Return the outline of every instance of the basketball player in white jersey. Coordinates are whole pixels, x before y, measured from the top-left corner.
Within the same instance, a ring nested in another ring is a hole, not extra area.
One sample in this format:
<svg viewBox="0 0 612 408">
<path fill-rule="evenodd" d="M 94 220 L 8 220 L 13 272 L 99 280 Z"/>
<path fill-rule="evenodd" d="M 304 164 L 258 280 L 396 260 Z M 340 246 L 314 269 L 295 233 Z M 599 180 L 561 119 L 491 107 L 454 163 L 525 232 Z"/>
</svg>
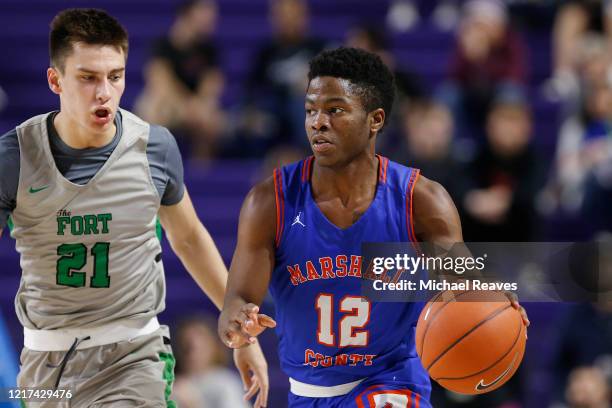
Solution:
<svg viewBox="0 0 612 408">
<path fill-rule="evenodd" d="M 165 285 L 160 243 L 156 233 L 156 219 L 160 219 L 172 247 L 196 282 L 218 308 L 222 306 L 227 276 L 227 270 L 209 234 L 198 219 L 183 183 L 183 168 L 176 142 L 166 129 L 149 124 L 118 106 L 125 86 L 125 69 L 128 47 L 127 33 L 115 19 L 99 9 L 72 9 L 59 13 L 51 23 L 50 42 L 51 67 L 47 71 L 48 86 L 60 98 L 60 110 L 31 118 L 0 138 L 0 232 L 12 221 L 12 234 L 21 257 L 22 280 L 15 301 L 18 318 L 25 328 L 18 386 L 42 389 L 71 389 L 71 401 L 40 403 L 31 406 L 112 407 L 169 407 L 174 361 L 170 347 L 168 327 L 160 325 L 156 317 L 165 307 Z M 245 397 L 257 396 L 255 406 L 265 406 L 268 392 L 267 365 L 259 346 L 255 344 L 235 352 L 235 359 L 248 391 Z"/>
</svg>

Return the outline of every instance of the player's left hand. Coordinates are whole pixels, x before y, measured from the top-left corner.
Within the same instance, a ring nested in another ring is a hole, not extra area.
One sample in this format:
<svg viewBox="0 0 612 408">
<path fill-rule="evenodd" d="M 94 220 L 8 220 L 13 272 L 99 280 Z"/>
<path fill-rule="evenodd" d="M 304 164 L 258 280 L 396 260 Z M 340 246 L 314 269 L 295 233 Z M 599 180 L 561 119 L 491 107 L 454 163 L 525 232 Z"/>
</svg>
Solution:
<svg viewBox="0 0 612 408">
<path fill-rule="evenodd" d="M 518 301 L 518 297 L 515 293 L 511 292 L 505 292 L 506 295 L 510 301 L 513 308 L 514 308 L 520 312 L 523 322 L 527 328 L 528 326 L 529 328 L 530 323 L 525 309 L 520 305 Z"/>
<path fill-rule="evenodd" d="M 234 361 L 242 380 L 245 392 L 244 398 L 246 402 L 256 395 L 258 395 L 252 408 L 266 408 L 269 388 L 268 368 L 266 360 L 258 342 L 256 342 L 248 346 L 234 350 Z"/>
</svg>

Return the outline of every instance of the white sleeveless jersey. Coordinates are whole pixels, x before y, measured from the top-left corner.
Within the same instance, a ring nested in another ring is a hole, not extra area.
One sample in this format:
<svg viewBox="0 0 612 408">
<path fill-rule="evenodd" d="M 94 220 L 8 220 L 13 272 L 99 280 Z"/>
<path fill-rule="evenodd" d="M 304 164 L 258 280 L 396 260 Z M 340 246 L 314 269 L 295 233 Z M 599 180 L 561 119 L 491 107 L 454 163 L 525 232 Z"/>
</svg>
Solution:
<svg viewBox="0 0 612 408">
<path fill-rule="evenodd" d="M 148 124 L 129 112 L 121 110 L 123 131 L 118 144 L 105 164 L 86 185 L 77 185 L 64 178 L 57 168 L 50 148 L 47 127 L 47 114 L 34 117 L 17 127 L 20 150 L 20 176 L 15 209 L 12 213 L 14 227 L 11 234 L 16 241 L 16 247 L 21 256 L 22 279 L 15 301 L 18 318 L 24 326 L 33 329 L 55 329 L 93 326 L 122 319 L 136 319 L 151 318 L 165 308 L 165 282 L 161 257 L 161 247 L 156 234 L 156 219 L 161 199 L 152 181 L 146 151 L 150 128 Z"/>
</svg>

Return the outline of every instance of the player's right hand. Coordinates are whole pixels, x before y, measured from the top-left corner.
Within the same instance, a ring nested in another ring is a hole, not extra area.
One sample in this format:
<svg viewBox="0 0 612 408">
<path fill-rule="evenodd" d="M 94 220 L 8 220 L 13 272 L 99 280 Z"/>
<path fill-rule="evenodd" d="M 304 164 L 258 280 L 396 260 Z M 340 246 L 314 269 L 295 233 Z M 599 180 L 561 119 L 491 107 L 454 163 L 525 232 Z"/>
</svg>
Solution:
<svg viewBox="0 0 612 408">
<path fill-rule="evenodd" d="M 237 311 L 224 310 L 220 317 L 218 330 L 222 341 L 229 347 L 234 349 L 243 347 L 247 345 L 255 343 L 256 337 L 266 329 L 276 327 L 276 322 L 272 318 L 264 314 L 259 313 L 259 307 L 252 303 L 242 305 Z"/>
</svg>

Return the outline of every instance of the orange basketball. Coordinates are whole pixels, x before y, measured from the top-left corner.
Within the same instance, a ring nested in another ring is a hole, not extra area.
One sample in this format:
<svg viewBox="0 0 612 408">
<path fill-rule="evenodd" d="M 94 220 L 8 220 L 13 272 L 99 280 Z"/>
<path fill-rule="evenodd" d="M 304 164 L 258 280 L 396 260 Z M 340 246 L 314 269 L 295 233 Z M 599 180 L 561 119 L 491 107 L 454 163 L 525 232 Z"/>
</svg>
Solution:
<svg viewBox="0 0 612 408">
<path fill-rule="evenodd" d="M 446 389 L 463 394 L 481 394 L 497 389 L 510 379 L 520 365 L 524 353 L 526 341 L 526 330 L 519 311 L 513 308 L 505 293 L 492 291 L 446 291 L 439 293 L 427 303 L 419 318 L 416 331 L 416 348 L 423 365 L 433 379 Z"/>
</svg>

